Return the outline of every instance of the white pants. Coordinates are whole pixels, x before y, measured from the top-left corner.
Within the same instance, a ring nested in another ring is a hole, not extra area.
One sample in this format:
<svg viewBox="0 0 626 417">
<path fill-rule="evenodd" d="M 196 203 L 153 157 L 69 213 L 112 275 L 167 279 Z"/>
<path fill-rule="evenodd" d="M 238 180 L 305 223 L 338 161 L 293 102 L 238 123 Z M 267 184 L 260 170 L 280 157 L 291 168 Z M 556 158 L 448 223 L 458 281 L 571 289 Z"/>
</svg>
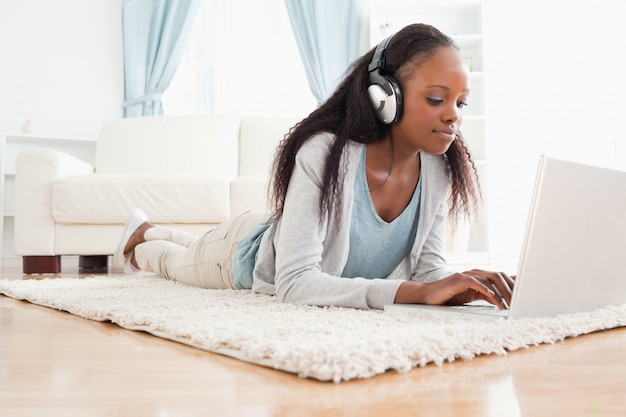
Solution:
<svg viewBox="0 0 626 417">
<path fill-rule="evenodd" d="M 182 282 L 186 284 L 207 288 L 222 289 L 235 289 L 232 279 L 232 264 L 234 251 L 241 240 L 256 226 L 268 218 L 268 214 L 264 212 L 247 212 L 233 219 L 225 222 L 200 237 L 174 229 L 158 226 L 148 229 L 145 233 L 145 242 L 135 246 L 135 259 L 139 268 L 143 271 L 156 273 L 166 278 Z"/>
</svg>

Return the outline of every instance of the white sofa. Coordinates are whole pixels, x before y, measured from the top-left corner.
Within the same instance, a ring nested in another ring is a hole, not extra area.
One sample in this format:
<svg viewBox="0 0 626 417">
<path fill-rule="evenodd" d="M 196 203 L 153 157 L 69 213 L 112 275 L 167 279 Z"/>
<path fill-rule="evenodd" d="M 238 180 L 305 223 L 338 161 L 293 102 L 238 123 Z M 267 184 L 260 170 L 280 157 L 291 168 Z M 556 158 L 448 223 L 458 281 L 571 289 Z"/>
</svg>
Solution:
<svg viewBox="0 0 626 417">
<path fill-rule="evenodd" d="M 15 212 L 15 253 L 23 258 L 24 273 L 57 273 L 61 271 L 61 255 L 79 255 L 81 268 L 107 268 L 108 257 L 113 253 L 127 216 L 133 206 L 142 208 L 152 222 L 202 234 L 224 220 L 247 210 L 267 210 L 267 180 L 275 148 L 290 128 L 298 122 L 297 117 L 177 116 L 158 116 L 114 120 L 104 124 L 97 138 L 94 165 L 56 151 L 44 149 L 24 150 L 16 159 Z"/>
</svg>

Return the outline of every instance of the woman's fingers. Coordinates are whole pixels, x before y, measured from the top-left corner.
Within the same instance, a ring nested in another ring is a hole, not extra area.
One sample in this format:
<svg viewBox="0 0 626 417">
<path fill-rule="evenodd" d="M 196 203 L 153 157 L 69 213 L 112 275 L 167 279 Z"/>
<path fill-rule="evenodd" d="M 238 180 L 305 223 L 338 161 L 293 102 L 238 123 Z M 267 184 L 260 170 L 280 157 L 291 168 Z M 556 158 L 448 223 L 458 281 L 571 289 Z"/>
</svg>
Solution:
<svg viewBox="0 0 626 417">
<path fill-rule="evenodd" d="M 501 272 L 486 271 L 477 269 L 475 269 L 463 273 L 479 279 L 487 280 L 489 284 L 494 290 L 498 296 L 500 296 L 507 306 L 510 305 L 513 290 L 515 283 L 515 279 L 505 273 Z"/>
<path fill-rule="evenodd" d="M 508 308 L 508 302 L 505 297 L 503 297 L 499 289 L 493 284 L 488 285 L 483 282 L 475 277 L 469 276 L 467 281 L 470 289 L 480 294 L 477 298 L 475 295 L 474 299 L 478 298 L 483 299 L 488 302 L 495 305 L 499 308 L 504 309 Z"/>
<path fill-rule="evenodd" d="M 462 304 L 480 299 L 493 304 L 500 308 L 507 308 L 506 300 L 498 294 L 500 290 L 497 289 L 490 280 L 464 273 L 456 273 L 449 277 L 442 280 L 429 283 L 436 286 L 431 289 L 436 291 L 431 299 L 436 304 L 448 304 L 455 305 Z M 434 295 L 438 293 L 440 297 Z M 438 302 L 434 301 L 439 298 Z"/>
</svg>

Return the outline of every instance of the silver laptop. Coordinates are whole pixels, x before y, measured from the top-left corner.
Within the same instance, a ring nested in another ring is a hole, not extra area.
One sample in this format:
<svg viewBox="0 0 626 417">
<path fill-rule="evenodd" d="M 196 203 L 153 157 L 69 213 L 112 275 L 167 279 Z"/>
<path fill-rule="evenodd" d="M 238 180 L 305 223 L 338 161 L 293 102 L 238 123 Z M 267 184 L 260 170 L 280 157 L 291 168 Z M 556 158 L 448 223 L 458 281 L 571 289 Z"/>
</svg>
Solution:
<svg viewBox="0 0 626 417">
<path fill-rule="evenodd" d="M 494 317 L 513 319 L 525 317 L 546 317 L 569 313 L 584 312 L 610 305 L 626 304 L 626 172 L 597 167 L 550 158 L 542 155 L 540 159 L 516 281 L 509 310 L 500 310 L 489 304 L 480 302 L 462 306 L 432 306 L 412 304 L 407 305 L 395 304 L 386 306 L 384 310 L 407 309 L 421 309 L 449 314 L 459 314 L 486 319 Z"/>
</svg>

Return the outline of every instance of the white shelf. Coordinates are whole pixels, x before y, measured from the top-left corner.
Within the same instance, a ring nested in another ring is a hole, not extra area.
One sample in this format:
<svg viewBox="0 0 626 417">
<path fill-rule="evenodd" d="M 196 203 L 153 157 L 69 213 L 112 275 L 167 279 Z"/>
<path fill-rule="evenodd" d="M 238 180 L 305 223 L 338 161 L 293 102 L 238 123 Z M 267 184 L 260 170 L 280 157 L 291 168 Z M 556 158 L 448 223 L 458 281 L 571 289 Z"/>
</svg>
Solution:
<svg viewBox="0 0 626 417">
<path fill-rule="evenodd" d="M 94 142 L 95 144 L 96 138 L 75 137 L 71 137 L 51 136 L 35 134 L 15 133 L 11 133 L 9 134 L 5 134 L 5 137 L 10 140 L 14 140 L 28 142 L 37 142 L 52 143 L 56 142 L 63 143 L 73 143 L 82 144 L 85 142 Z"/>
<path fill-rule="evenodd" d="M 455 253 L 451 253 L 453 252 L 444 254 L 446 258 L 448 265 L 453 266 L 463 265 L 467 265 L 473 267 L 477 265 L 489 265 L 489 254 L 486 252 L 475 252 Z"/>
<path fill-rule="evenodd" d="M 460 47 L 482 44 L 482 2 L 477 0 L 472 1 L 454 0 L 456 1 L 438 0 L 411 1 L 403 0 L 371 0 L 370 9 L 370 33 L 372 46 L 376 44 L 382 39 L 409 24 L 416 23 L 424 23 L 432 25 L 457 40 Z"/>
<path fill-rule="evenodd" d="M 28 149 L 51 149 L 66 153 L 89 163 L 93 164 L 95 159 L 96 140 L 92 138 L 82 138 L 60 137 L 15 133 L 3 134 L 0 146 L 0 197 L 1 201 L 0 232 L 2 236 L 0 243 L 0 262 L 9 266 L 13 266 L 19 263 L 21 266 L 21 260 L 15 255 L 14 242 L 14 218 L 15 164 L 17 156 L 21 151 Z"/>
</svg>

